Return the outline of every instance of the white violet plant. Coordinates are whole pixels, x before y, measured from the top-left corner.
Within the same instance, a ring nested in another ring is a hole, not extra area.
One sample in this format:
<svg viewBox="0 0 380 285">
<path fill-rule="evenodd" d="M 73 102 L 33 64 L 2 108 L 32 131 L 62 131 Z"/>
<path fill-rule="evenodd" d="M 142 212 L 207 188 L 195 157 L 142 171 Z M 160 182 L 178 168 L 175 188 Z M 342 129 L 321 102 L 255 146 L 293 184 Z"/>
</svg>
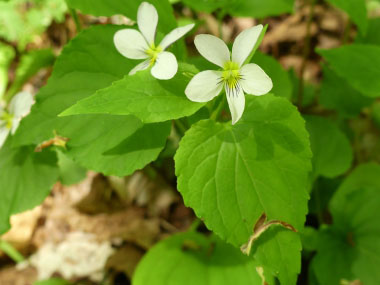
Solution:
<svg viewBox="0 0 380 285">
<path fill-rule="evenodd" d="M 133 29 L 123 29 L 115 33 L 114 38 L 114 44 L 119 53 L 130 59 L 144 59 L 144 61 L 133 68 L 129 73 L 129 75 L 133 75 L 138 71 L 145 70 L 152 66 L 151 73 L 156 79 L 167 80 L 173 78 L 178 69 L 178 64 L 175 55 L 172 53 L 164 50 L 187 33 L 194 27 L 194 24 L 190 24 L 173 30 L 163 38 L 161 42 L 157 45 L 155 45 L 155 37 L 158 20 L 158 15 L 157 11 L 153 5 L 143 1 L 138 8 L 137 19 L 138 27 L 140 31 Z"/>
<path fill-rule="evenodd" d="M 192 101 L 197 102 L 208 102 L 218 95 L 224 87 L 228 103 L 232 118 L 232 124 L 235 124 L 241 117 L 244 111 L 245 105 L 245 98 L 244 93 L 258 96 L 266 94 L 272 89 L 273 85 L 272 81 L 268 75 L 257 65 L 252 63 L 246 63 L 252 52 L 260 36 L 263 29 L 263 25 L 258 25 L 243 31 L 237 36 L 233 44 L 232 51 L 232 56 L 226 44 L 220 39 L 214 36 L 205 34 L 197 35 L 194 42 L 197 49 L 202 56 L 210 62 L 219 66 L 223 69 L 217 71 L 211 70 L 203 71 L 195 75 L 188 84 L 185 91 L 186 96 Z"/>
<path fill-rule="evenodd" d="M 23 91 L 15 95 L 10 102 L 8 108 L 2 107 L 0 105 L 0 148 L 2 147 L 6 140 L 9 134 L 13 135 L 16 131 L 20 123 L 21 119 L 29 113 L 32 106 L 34 102 L 32 94 Z"/>
</svg>

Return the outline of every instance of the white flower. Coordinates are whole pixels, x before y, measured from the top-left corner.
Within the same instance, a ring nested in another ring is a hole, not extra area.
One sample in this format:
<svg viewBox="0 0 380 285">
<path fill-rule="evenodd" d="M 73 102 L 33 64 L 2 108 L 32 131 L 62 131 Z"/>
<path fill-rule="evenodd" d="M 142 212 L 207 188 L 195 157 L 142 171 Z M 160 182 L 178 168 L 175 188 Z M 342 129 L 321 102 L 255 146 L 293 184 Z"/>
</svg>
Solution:
<svg viewBox="0 0 380 285">
<path fill-rule="evenodd" d="M 244 93 L 258 96 L 268 93 L 273 87 L 272 81 L 268 76 L 258 65 L 250 63 L 244 64 L 251 53 L 263 29 L 262 24 L 243 31 L 238 35 L 234 42 L 232 49 L 232 59 L 229 50 L 223 41 L 215 36 L 203 34 L 195 36 L 195 45 L 200 54 L 209 61 L 221 67 L 224 70 L 214 71 L 209 70 L 201 72 L 195 75 L 189 83 L 185 91 L 186 96 L 191 100 L 197 102 L 206 102 L 211 100 L 221 92 L 224 86 L 232 118 L 232 124 L 235 124 L 242 116 L 245 106 L 245 100 Z"/>
<path fill-rule="evenodd" d="M 144 70 L 152 66 L 151 73 L 155 78 L 164 80 L 171 79 L 177 73 L 178 65 L 176 58 L 173 53 L 165 51 L 166 48 L 183 36 L 193 28 L 195 24 L 190 24 L 173 30 L 163 38 L 159 45 L 156 46 L 154 41 L 158 19 L 158 14 L 154 6 L 146 2 L 142 2 L 138 8 L 137 21 L 139 31 L 132 29 L 124 29 L 115 33 L 114 38 L 114 43 L 117 50 L 124 56 L 131 59 L 146 59 L 144 61 L 133 68 L 129 73 L 129 75 L 134 75 L 137 71 Z"/>
<path fill-rule="evenodd" d="M 33 97 L 30 93 L 26 92 L 20 92 L 14 96 L 9 105 L 8 111 L 0 106 L 0 148 L 1 148 L 10 132 L 13 135 L 16 131 L 20 123 L 21 119 L 29 113 L 33 102 Z"/>
</svg>

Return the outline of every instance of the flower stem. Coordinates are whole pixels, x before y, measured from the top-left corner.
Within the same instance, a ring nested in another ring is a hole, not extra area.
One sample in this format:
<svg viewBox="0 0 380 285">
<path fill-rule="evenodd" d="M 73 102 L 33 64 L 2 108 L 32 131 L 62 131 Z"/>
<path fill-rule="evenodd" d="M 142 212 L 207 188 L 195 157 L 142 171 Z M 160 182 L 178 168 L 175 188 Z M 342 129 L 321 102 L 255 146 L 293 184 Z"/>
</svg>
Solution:
<svg viewBox="0 0 380 285">
<path fill-rule="evenodd" d="M 19 263 L 25 260 L 24 256 L 19 252 L 9 243 L 3 240 L 0 240 L 0 250 L 1 250 L 9 256 L 14 262 Z"/>
<path fill-rule="evenodd" d="M 222 98 L 219 103 L 217 107 L 213 112 L 210 117 L 210 119 L 214 120 L 215 121 L 219 118 L 220 114 L 222 111 L 224 107 L 225 103 L 225 96 L 222 96 Z"/>
<path fill-rule="evenodd" d="M 298 97 L 297 104 L 299 108 L 302 108 L 304 91 L 304 76 L 306 68 L 308 58 L 310 54 L 311 34 L 311 26 L 313 21 L 314 13 L 316 2 L 316 0 L 309 0 L 310 2 L 310 11 L 309 16 L 307 22 L 306 33 L 305 44 L 304 42 L 303 57 L 302 64 L 300 70 L 300 76 L 298 92 Z"/>
<path fill-rule="evenodd" d="M 176 128 L 179 132 L 181 136 L 183 136 L 187 130 L 186 126 L 183 123 L 180 119 L 176 119 L 178 120 L 174 120 L 174 125 L 175 123 Z"/>
<path fill-rule="evenodd" d="M 77 32 L 78 34 L 82 29 L 79 19 L 78 15 L 75 9 L 71 8 L 70 7 L 70 12 L 73 19 L 75 23 Z"/>
</svg>

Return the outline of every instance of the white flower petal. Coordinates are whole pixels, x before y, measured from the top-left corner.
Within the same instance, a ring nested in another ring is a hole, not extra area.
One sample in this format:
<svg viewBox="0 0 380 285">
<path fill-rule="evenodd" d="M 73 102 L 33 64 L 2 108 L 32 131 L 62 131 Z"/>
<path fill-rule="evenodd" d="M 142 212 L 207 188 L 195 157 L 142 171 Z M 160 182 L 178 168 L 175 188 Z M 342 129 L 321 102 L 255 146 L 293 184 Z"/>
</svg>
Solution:
<svg viewBox="0 0 380 285">
<path fill-rule="evenodd" d="M 241 68 L 241 72 L 242 80 L 239 81 L 244 91 L 248 94 L 255 95 L 257 96 L 266 94 L 273 88 L 273 84 L 270 78 L 258 65 L 254 64 L 246 64 Z"/>
<path fill-rule="evenodd" d="M 158 21 L 158 14 L 156 8 L 151 4 L 146 2 L 142 2 L 139 7 L 138 10 L 137 18 L 137 22 L 139 29 L 149 45 L 154 44 L 156 29 Z"/>
<path fill-rule="evenodd" d="M 159 54 L 154 65 L 151 70 L 151 73 L 155 78 L 163 80 L 167 80 L 173 78 L 177 72 L 178 68 L 178 64 L 176 58 L 172 53 L 163 51 Z"/>
<path fill-rule="evenodd" d="M 114 43 L 117 50 L 124 56 L 131 59 L 144 59 L 148 58 L 146 51 L 149 47 L 146 41 L 143 36 L 139 31 L 132 29 L 123 29 L 115 33 L 114 38 Z"/>
<path fill-rule="evenodd" d="M 16 131 L 20 124 L 21 120 L 21 118 L 13 118 L 12 123 L 11 129 L 10 131 L 12 135 L 14 135 Z"/>
<path fill-rule="evenodd" d="M 150 64 L 150 59 L 149 59 L 147 60 L 146 60 L 135 66 L 129 73 L 129 75 L 134 75 L 136 72 L 144 70 L 149 68 Z"/>
<path fill-rule="evenodd" d="M 1 127 L 0 128 L 0 148 L 2 147 L 5 142 L 5 141 L 9 134 L 10 130 L 5 126 Z"/>
<path fill-rule="evenodd" d="M 191 101 L 198 102 L 207 102 L 211 100 L 221 92 L 223 85 L 220 81 L 221 79 L 222 72 L 216 71 L 206 70 L 208 71 L 203 71 L 195 75 L 188 84 L 185 90 L 185 94 Z"/>
<path fill-rule="evenodd" d="M 201 34 L 196 36 L 194 42 L 197 49 L 201 55 L 209 61 L 223 68 L 226 62 L 230 61 L 230 52 L 226 44 L 220 39 L 214 36 L 205 34 Z"/>
<path fill-rule="evenodd" d="M 165 36 L 159 45 L 163 50 L 164 50 L 173 43 L 190 31 L 194 26 L 194 24 L 190 24 L 188 25 L 174 29 L 168 34 Z"/>
<path fill-rule="evenodd" d="M 229 89 L 226 88 L 226 94 L 229 107 L 231 113 L 232 121 L 232 125 L 234 125 L 241 117 L 244 111 L 245 105 L 245 100 L 244 93 L 241 87 L 233 90 Z"/>
<path fill-rule="evenodd" d="M 233 45 L 232 52 L 232 61 L 238 63 L 240 67 L 241 66 L 250 54 L 255 46 L 256 43 L 263 29 L 263 25 L 258 25 L 251 28 L 245 30 L 240 33 L 236 38 Z"/>
<path fill-rule="evenodd" d="M 15 95 L 11 101 L 9 107 L 10 114 L 11 114 L 16 118 L 20 118 L 25 116 L 30 112 L 31 106 L 32 106 L 34 102 L 33 95 L 28 92 L 23 91 Z"/>
</svg>

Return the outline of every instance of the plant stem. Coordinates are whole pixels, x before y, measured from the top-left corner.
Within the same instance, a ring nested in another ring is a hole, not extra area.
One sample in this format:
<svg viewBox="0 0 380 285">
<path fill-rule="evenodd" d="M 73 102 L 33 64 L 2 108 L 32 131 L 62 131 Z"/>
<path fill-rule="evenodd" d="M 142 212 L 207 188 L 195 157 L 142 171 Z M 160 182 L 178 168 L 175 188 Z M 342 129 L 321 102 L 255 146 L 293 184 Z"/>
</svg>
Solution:
<svg viewBox="0 0 380 285">
<path fill-rule="evenodd" d="M 223 19 L 225 15 L 225 11 L 223 10 L 221 10 L 218 14 L 218 27 L 219 39 L 220 37 L 223 41 Z"/>
<path fill-rule="evenodd" d="M 174 120 L 174 123 L 177 129 L 182 136 L 184 135 L 187 130 L 186 126 L 184 125 L 182 121 L 179 120 L 181 119 L 176 119 L 178 120 Z"/>
<path fill-rule="evenodd" d="M 222 98 L 217 107 L 213 112 L 210 117 L 210 119 L 211 119 L 215 121 L 217 120 L 220 115 L 220 114 L 224 107 L 225 101 L 225 96 L 222 96 Z"/>
<path fill-rule="evenodd" d="M 70 12 L 73 19 L 75 23 L 77 31 L 78 34 L 82 29 L 79 19 L 78 15 L 75 9 L 71 8 L 70 7 Z"/>
<path fill-rule="evenodd" d="M 303 58 L 301 67 L 300 72 L 300 76 L 298 92 L 298 97 L 297 104 L 299 108 L 302 108 L 303 99 L 304 91 L 304 76 L 306 68 L 308 58 L 310 54 L 311 34 L 311 26 L 313 21 L 315 6 L 316 4 L 316 0 L 309 0 L 310 2 L 310 11 L 309 16 L 307 21 L 306 34 L 306 35 L 303 52 Z"/>
<path fill-rule="evenodd" d="M 25 260 L 24 256 L 19 252 L 9 243 L 3 240 L 0 240 L 0 250 L 1 250 L 9 256 L 14 262 L 19 263 Z"/>
</svg>

